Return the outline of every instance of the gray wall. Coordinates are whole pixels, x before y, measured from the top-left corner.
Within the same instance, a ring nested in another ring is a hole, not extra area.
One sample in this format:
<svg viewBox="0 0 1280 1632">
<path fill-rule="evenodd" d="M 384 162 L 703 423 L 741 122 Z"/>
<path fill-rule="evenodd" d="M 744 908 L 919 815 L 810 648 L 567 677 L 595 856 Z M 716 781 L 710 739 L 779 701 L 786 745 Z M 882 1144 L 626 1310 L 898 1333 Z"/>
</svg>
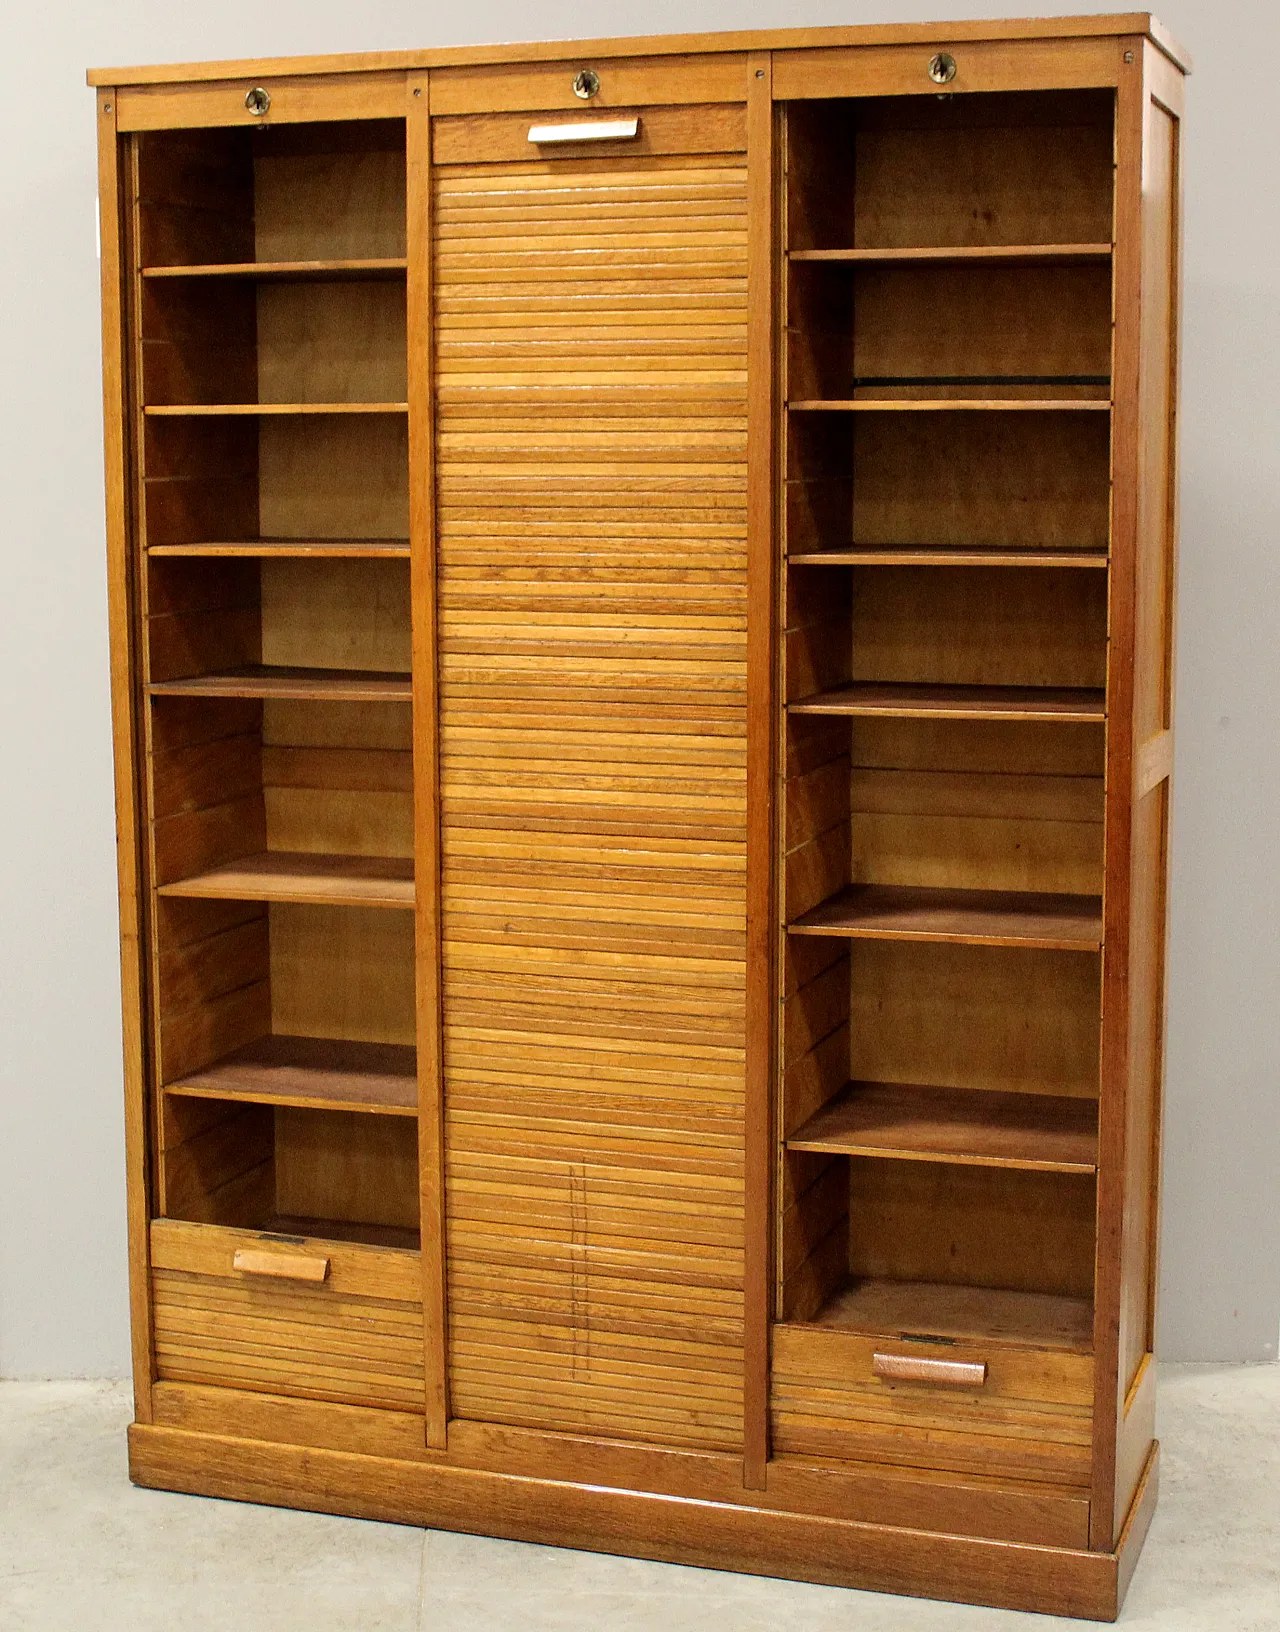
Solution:
<svg viewBox="0 0 1280 1632">
<path fill-rule="evenodd" d="M 86 65 L 394 48 L 543 37 L 954 18 L 1032 8 L 886 0 L 613 0 L 552 0 L 535 9 L 509 0 L 474 0 L 440 15 L 406 0 L 228 0 L 203 8 L 159 0 L 50 0 L 0 13 L 0 314 L 0 550 L 0 707 L 3 711 L 0 917 L 0 1376 L 96 1376 L 128 1369 L 113 834 L 101 481 L 93 101 L 82 80 Z M 1277 347 L 1280 301 L 1275 179 L 1280 170 L 1266 41 L 1272 10 L 1255 0 L 1169 0 L 1164 19 L 1195 55 L 1188 121 L 1181 613 L 1161 1350 L 1172 1358 L 1275 1358 L 1280 1315 L 1276 1191 L 1279 1152 L 1276 1015 L 1280 992 L 1275 812 L 1280 801 L 1275 719 L 1280 710 Z"/>
</svg>

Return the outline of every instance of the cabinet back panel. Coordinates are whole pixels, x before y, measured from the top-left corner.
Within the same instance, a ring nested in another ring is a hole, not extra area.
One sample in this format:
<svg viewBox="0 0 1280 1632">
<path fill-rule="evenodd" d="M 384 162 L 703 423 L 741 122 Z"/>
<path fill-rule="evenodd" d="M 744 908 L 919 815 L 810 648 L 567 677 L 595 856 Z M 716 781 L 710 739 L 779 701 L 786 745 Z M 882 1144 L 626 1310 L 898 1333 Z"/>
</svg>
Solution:
<svg viewBox="0 0 1280 1632">
<path fill-rule="evenodd" d="M 310 539 L 345 538 L 408 539 L 408 429 L 405 415 L 267 416 L 258 428 L 259 476 L 258 508 L 263 537 Z"/>
<path fill-rule="evenodd" d="M 404 122 L 388 120 L 357 124 L 278 127 L 266 133 L 253 161 L 255 200 L 254 231 L 257 260 L 268 261 L 403 257 L 406 253 L 406 175 Z"/>
<path fill-rule="evenodd" d="M 410 670 L 409 563 L 400 561 L 280 559 L 262 562 L 262 661 L 269 664 L 406 672 Z"/>
<path fill-rule="evenodd" d="M 894 377 L 973 376 L 1109 376 L 1111 367 L 1111 271 L 1109 263 L 1037 266 L 848 265 L 795 262 L 789 268 L 788 399 L 844 399 L 856 394 L 904 397 L 1107 397 L 1108 386 L 978 384 L 893 386 Z M 854 377 L 885 382 L 855 394 Z"/>
<path fill-rule="evenodd" d="M 1092 1176 L 855 1157 L 849 1159 L 850 1272 L 854 1277 L 973 1286 L 1086 1298 L 1093 1296 L 1096 1190 Z"/>
<path fill-rule="evenodd" d="M 276 1212 L 284 1216 L 416 1230 L 419 1218 L 417 1140 L 417 1124 L 409 1118 L 278 1107 L 275 1111 Z"/>
<path fill-rule="evenodd" d="M 1101 688 L 1106 683 L 1107 601 L 1104 574 L 1068 569 L 1025 572 L 969 567 L 952 569 L 904 568 L 866 568 L 854 570 L 852 626 L 852 679 L 953 684 Z"/>
<path fill-rule="evenodd" d="M 263 782 L 270 849 L 411 857 L 413 846 L 412 754 L 409 745 L 411 718 L 409 705 L 271 701 L 264 706 Z"/>
<path fill-rule="evenodd" d="M 1050 411 L 1030 413 L 862 413 L 844 430 L 852 443 L 852 538 L 866 545 L 996 545 L 1105 551 L 1109 538 L 1110 470 L 1110 416 L 1100 413 Z"/>
<path fill-rule="evenodd" d="M 262 283 L 257 289 L 257 389 L 260 402 L 403 402 L 407 397 L 405 286 L 390 281 Z"/>
<path fill-rule="evenodd" d="M 1064 243 L 1109 243 L 1112 237 L 1113 153 L 1113 95 L 1109 90 L 1059 93 L 991 93 L 940 99 L 917 97 L 873 99 L 858 104 L 855 155 L 854 247 L 900 247 Z"/>
<path fill-rule="evenodd" d="M 860 942 L 851 947 L 851 1075 L 853 1079 L 1095 1098 L 1099 1092 L 1100 959 L 1088 954 L 967 946 Z"/>
<path fill-rule="evenodd" d="M 890 770 L 858 770 L 852 777 L 852 878 L 854 882 L 968 888 L 1100 894 L 1102 889 L 1103 787 L 1101 778 Z"/>
<path fill-rule="evenodd" d="M 413 915 L 368 909 L 275 903 L 271 907 L 270 971 L 271 975 L 270 1029 L 275 1034 L 412 1045 L 415 1041 Z"/>
</svg>

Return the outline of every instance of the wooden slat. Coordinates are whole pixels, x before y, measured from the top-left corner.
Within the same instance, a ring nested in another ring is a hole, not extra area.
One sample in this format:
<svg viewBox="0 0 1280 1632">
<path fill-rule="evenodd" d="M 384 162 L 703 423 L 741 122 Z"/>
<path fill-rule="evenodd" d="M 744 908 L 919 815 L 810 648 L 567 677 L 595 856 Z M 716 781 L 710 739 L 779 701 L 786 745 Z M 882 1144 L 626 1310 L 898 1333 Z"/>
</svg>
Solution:
<svg viewBox="0 0 1280 1632">
<path fill-rule="evenodd" d="M 741 156 L 534 157 L 507 164 L 437 164 L 433 189 L 442 926 L 451 1409 L 458 1417 L 711 1448 L 742 1447 L 744 1010 L 746 937 L 746 168 Z M 470 135 L 485 153 L 485 120 Z"/>
</svg>

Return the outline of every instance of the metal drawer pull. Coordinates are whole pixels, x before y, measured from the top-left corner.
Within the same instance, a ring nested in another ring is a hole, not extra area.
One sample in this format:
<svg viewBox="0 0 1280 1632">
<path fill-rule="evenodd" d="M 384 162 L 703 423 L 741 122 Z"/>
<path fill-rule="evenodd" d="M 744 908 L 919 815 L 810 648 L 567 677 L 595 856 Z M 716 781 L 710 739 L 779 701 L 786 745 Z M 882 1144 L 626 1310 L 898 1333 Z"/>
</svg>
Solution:
<svg viewBox="0 0 1280 1632">
<path fill-rule="evenodd" d="M 911 1356 L 873 1353 L 873 1375 L 896 1381 L 915 1381 L 964 1387 L 983 1387 L 986 1381 L 987 1369 L 986 1363 L 971 1363 Z"/>
<path fill-rule="evenodd" d="M 535 125 L 530 128 L 528 138 L 530 143 L 543 144 L 633 139 L 639 135 L 639 117 L 612 121 L 593 121 L 559 125 Z"/>
<path fill-rule="evenodd" d="M 327 1257 L 307 1256 L 299 1254 L 240 1249 L 234 1253 L 233 1270 L 252 1275 L 318 1283 L 327 1280 L 330 1265 Z"/>
</svg>

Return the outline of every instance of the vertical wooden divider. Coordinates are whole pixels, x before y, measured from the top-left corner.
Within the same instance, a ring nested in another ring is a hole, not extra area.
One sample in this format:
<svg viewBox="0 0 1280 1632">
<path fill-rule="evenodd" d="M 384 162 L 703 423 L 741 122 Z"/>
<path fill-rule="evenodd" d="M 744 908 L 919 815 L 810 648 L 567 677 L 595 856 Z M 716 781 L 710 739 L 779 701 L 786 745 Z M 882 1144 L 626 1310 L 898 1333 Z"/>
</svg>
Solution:
<svg viewBox="0 0 1280 1632">
<path fill-rule="evenodd" d="M 444 1114 L 441 1015 L 436 567 L 434 448 L 431 197 L 429 76 L 410 75 L 406 87 L 408 404 L 412 627 L 416 994 L 426 1442 L 430 1448 L 445 1448 L 448 1419 L 443 1118 Z"/>
<path fill-rule="evenodd" d="M 769 1350 L 772 1282 L 774 1010 L 774 807 L 773 733 L 775 321 L 773 292 L 775 181 L 771 52 L 748 54 L 747 158 L 748 309 L 747 708 L 747 916 L 744 1306 L 744 1487 L 763 1490 L 769 1453 Z"/>
<path fill-rule="evenodd" d="M 123 310 L 124 290 L 121 257 L 121 191 L 115 90 L 102 87 L 97 97 L 100 230 L 100 268 L 103 306 L 104 424 L 111 694 L 117 822 L 117 856 L 121 949 L 129 1274 L 135 1407 L 138 1422 L 152 1422 L 153 1347 L 149 1278 L 150 1273 L 147 1136 L 147 1049 L 145 1039 L 139 819 L 134 773 L 137 726 L 133 686 L 134 662 L 131 469 Z"/>
<path fill-rule="evenodd" d="M 1114 1533 L 1115 1422 L 1117 1409 L 1121 1241 L 1123 1228 L 1129 1008 L 1127 934 L 1129 913 L 1133 778 L 1134 621 L 1138 468 L 1141 429 L 1139 411 L 1143 111 L 1145 102 L 1142 39 L 1118 41 L 1122 54 L 1116 103 L 1113 286 L 1112 434 L 1105 797 L 1104 931 L 1094 1332 L 1095 1378 L 1090 1544 L 1094 1550 L 1111 1550 Z"/>
</svg>

